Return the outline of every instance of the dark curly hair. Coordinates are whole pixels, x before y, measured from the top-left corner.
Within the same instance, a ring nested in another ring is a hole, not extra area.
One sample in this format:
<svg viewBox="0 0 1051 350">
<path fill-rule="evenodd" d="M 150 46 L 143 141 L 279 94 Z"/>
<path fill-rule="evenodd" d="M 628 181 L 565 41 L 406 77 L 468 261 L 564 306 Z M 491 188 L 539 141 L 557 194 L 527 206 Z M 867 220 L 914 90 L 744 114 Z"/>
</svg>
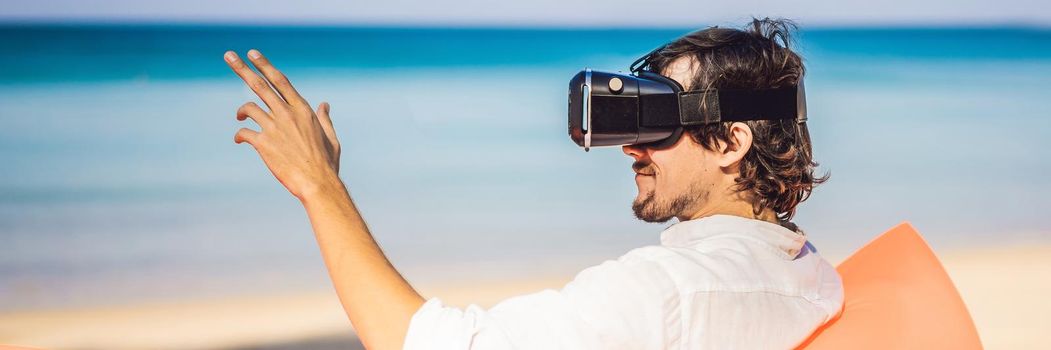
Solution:
<svg viewBox="0 0 1051 350">
<path fill-rule="evenodd" d="M 798 85 L 804 74 L 804 67 L 800 56 L 788 48 L 791 42 L 790 34 L 796 30 L 796 25 L 787 19 L 754 19 L 743 30 L 714 27 L 690 33 L 668 44 L 654 53 L 648 60 L 649 69 L 663 73 L 669 64 L 682 57 L 692 57 L 698 66 L 690 85 L 690 90 L 714 89 L 764 89 Z M 751 128 L 753 135 L 752 147 L 745 155 L 740 165 L 740 177 L 736 178 L 737 191 L 746 193 L 752 201 L 754 214 L 759 215 L 765 207 L 774 211 L 782 225 L 795 229 L 791 221 L 799 204 L 807 199 L 815 186 L 828 180 L 829 176 L 815 177 L 814 170 L 818 163 L 813 161 L 810 136 L 805 122 L 799 123 L 793 120 L 760 120 L 744 122 Z M 731 121 L 685 128 L 686 133 L 705 149 L 714 150 L 717 140 L 729 143 Z"/>
</svg>

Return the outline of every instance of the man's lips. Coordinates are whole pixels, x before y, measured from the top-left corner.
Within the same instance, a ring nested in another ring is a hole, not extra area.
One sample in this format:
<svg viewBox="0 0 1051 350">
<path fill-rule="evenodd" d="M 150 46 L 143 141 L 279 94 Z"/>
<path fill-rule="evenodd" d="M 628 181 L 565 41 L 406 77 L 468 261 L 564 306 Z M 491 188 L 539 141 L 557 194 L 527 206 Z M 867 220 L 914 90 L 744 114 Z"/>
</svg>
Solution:
<svg viewBox="0 0 1051 350">
<path fill-rule="evenodd" d="M 649 164 L 644 165 L 637 162 L 632 165 L 633 170 L 637 175 L 644 176 L 653 176 L 655 173 Z"/>
</svg>

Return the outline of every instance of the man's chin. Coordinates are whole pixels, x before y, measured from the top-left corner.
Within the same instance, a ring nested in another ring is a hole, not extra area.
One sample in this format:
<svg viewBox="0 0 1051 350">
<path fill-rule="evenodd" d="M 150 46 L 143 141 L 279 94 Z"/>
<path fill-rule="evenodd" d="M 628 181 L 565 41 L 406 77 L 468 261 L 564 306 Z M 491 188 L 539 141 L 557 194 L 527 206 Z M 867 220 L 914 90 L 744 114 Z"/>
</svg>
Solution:
<svg viewBox="0 0 1051 350">
<path fill-rule="evenodd" d="M 675 212 L 674 207 L 663 206 L 657 201 L 653 192 L 638 195 L 632 205 L 632 209 L 636 218 L 642 221 L 650 223 L 665 223 L 676 217 L 673 213 Z"/>
<path fill-rule="evenodd" d="M 641 193 L 635 197 L 632 203 L 632 205 L 633 207 L 641 205 L 645 200 L 645 198 Z"/>
<path fill-rule="evenodd" d="M 633 201 L 632 208 L 633 212 L 636 218 L 645 222 L 656 223 L 666 222 L 668 219 L 661 220 L 653 215 L 653 210 L 654 200 L 653 193 L 641 194 Z"/>
<path fill-rule="evenodd" d="M 653 201 L 654 193 L 652 192 L 644 192 L 640 190 L 634 199 L 632 203 L 632 209 L 640 209 L 644 207 L 649 205 Z"/>
</svg>

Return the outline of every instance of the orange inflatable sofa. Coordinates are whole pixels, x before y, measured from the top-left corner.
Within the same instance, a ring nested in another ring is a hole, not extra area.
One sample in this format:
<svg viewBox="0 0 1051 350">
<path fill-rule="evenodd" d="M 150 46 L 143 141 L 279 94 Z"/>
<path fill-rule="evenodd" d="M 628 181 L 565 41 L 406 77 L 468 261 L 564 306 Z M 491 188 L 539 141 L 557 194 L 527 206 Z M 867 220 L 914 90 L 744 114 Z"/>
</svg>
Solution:
<svg viewBox="0 0 1051 350">
<path fill-rule="evenodd" d="M 858 350 L 871 349 L 950 349 L 961 350 L 982 348 L 978 333 L 964 303 L 951 280 L 932 250 L 915 229 L 907 222 L 903 222 L 870 242 L 849 257 L 837 267 L 844 283 L 845 303 L 841 315 L 821 327 L 797 348 L 801 350 L 848 349 Z"/>
</svg>

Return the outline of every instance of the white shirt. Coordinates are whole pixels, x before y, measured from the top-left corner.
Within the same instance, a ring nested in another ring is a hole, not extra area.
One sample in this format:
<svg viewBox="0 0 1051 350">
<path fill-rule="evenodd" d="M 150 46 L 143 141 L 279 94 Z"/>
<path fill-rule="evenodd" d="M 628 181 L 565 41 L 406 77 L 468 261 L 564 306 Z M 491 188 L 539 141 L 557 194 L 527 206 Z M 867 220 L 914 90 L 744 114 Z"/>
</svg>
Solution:
<svg viewBox="0 0 1051 350">
<path fill-rule="evenodd" d="M 413 316 L 404 343 L 406 349 L 789 349 L 796 346 L 820 326 L 839 313 L 843 304 L 842 282 L 834 267 L 820 257 L 802 232 L 795 232 L 777 224 L 730 215 L 714 215 L 704 218 L 676 223 L 661 233 L 660 245 L 634 249 L 621 257 L 584 270 L 561 290 L 548 290 L 508 299 L 487 310 L 472 304 L 465 310 L 444 306 L 438 298 L 429 299 Z"/>
</svg>

